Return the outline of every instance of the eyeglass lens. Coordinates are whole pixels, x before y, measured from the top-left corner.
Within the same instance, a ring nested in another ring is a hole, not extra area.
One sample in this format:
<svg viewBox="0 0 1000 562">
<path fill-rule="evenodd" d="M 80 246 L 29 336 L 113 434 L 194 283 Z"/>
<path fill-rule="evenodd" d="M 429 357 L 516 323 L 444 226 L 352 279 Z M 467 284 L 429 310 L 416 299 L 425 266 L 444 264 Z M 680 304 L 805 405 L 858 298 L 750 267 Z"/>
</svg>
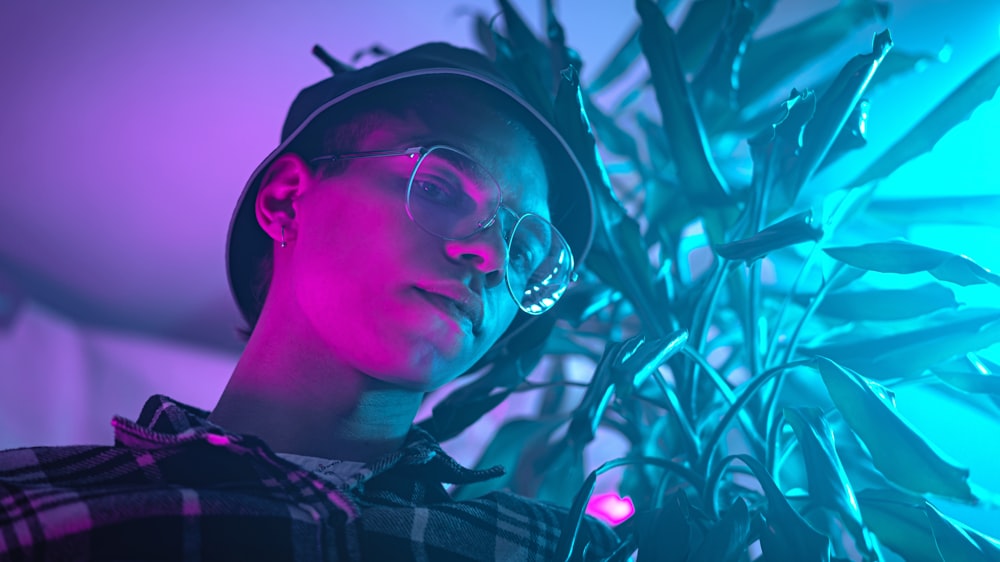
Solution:
<svg viewBox="0 0 1000 562">
<path fill-rule="evenodd" d="M 495 222 L 501 199 L 501 191 L 496 181 L 485 168 L 457 150 L 439 146 L 432 148 L 418 160 L 412 173 L 407 191 L 407 211 L 415 222 L 429 232 L 446 239 L 456 240 L 466 238 L 490 226 Z M 572 256 L 568 245 L 553 225 L 540 216 L 528 213 L 520 217 L 507 236 L 507 258 L 506 279 L 509 291 L 521 309 L 530 314 L 540 314 L 556 303 L 568 286 L 572 272 Z"/>
</svg>

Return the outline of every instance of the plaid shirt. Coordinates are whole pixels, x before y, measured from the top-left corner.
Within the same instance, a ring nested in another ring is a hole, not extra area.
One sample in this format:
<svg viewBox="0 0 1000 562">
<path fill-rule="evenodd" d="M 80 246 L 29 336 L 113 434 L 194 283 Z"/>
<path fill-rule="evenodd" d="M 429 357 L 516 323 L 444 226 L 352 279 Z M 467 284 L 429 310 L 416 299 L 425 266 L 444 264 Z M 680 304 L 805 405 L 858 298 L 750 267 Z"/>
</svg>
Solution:
<svg viewBox="0 0 1000 562">
<path fill-rule="evenodd" d="M 553 556 L 565 517 L 566 510 L 500 491 L 469 501 L 454 501 L 441 483 L 467 484 L 499 476 L 504 469 L 468 470 L 445 453 L 428 433 L 414 427 L 401 449 L 369 464 L 341 488 L 275 455 L 258 437 L 230 433 L 206 420 L 207 412 L 156 395 L 148 400 L 137 423 L 115 416 L 115 446 L 27 447 L 0 452 L 0 560 L 479 560 L 549 560 Z M 588 516 L 577 542 L 591 542 L 588 553 L 608 555 L 618 542 L 612 530 Z"/>
</svg>

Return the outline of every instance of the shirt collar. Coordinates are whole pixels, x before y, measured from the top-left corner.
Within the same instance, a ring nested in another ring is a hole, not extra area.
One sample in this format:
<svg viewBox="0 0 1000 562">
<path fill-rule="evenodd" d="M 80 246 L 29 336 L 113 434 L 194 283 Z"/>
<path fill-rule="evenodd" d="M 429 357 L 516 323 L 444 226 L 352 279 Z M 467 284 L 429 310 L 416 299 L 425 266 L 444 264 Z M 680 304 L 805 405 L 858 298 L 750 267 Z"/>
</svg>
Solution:
<svg viewBox="0 0 1000 562">
<path fill-rule="evenodd" d="M 116 415 L 113 421 L 116 444 L 135 449 L 155 449 L 205 441 L 212 445 L 230 449 L 241 454 L 250 453 L 265 457 L 270 461 L 289 462 L 278 457 L 262 440 L 253 436 L 234 433 L 208 420 L 209 412 L 180 402 L 163 395 L 154 395 L 148 399 L 135 422 Z M 402 447 L 367 464 L 348 485 L 353 486 L 398 467 L 421 467 L 410 472 L 441 483 L 467 484 L 497 477 L 504 473 L 503 467 L 496 466 L 480 470 L 473 470 L 462 466 L 443 450 L 431 434 L 414 425 L 410 430 Z"/>
</svg>

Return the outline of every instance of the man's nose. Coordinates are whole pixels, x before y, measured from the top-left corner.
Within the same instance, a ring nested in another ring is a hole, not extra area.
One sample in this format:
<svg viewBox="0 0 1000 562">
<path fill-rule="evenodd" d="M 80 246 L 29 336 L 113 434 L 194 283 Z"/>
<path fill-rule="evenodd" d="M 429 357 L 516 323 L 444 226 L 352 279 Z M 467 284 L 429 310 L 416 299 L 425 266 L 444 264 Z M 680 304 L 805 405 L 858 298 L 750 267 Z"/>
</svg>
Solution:
<svg viewBox="0 0 1000 562">
<path fill-rule="evenodd" d="M 453 260 L 460 262 L 470 261 L 476 270 L 484 274 L 486 278 L 487 286 L 491 287 L 503 282 L 505 274 L 506 250 L 506 243 L 504 239 L 502 230 L 499 221 L 470 237 L 459 240 L 449 240 L 445 242 L 447 255 Z"/>
</svg>

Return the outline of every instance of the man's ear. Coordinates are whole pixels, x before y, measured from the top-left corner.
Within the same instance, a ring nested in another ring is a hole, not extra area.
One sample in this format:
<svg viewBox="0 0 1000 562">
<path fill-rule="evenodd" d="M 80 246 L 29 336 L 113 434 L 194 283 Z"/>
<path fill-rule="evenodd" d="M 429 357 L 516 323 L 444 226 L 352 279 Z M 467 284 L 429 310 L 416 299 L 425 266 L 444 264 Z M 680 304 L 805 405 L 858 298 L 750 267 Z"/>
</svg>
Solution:
<svg viewBox="0 0 1000 562">
<path fill-rule="evenodd" d="M 289 242 L 295 238 L 297 230 L 295 208 L 294 204 L 308 184 L 313 172 L 298 154 L 286 153 L 281 155 L 270 164 L 263 177 L 256 199 L 255 209 L 257 220 L 261 227 L 273 240 Z"/>
</svg>

